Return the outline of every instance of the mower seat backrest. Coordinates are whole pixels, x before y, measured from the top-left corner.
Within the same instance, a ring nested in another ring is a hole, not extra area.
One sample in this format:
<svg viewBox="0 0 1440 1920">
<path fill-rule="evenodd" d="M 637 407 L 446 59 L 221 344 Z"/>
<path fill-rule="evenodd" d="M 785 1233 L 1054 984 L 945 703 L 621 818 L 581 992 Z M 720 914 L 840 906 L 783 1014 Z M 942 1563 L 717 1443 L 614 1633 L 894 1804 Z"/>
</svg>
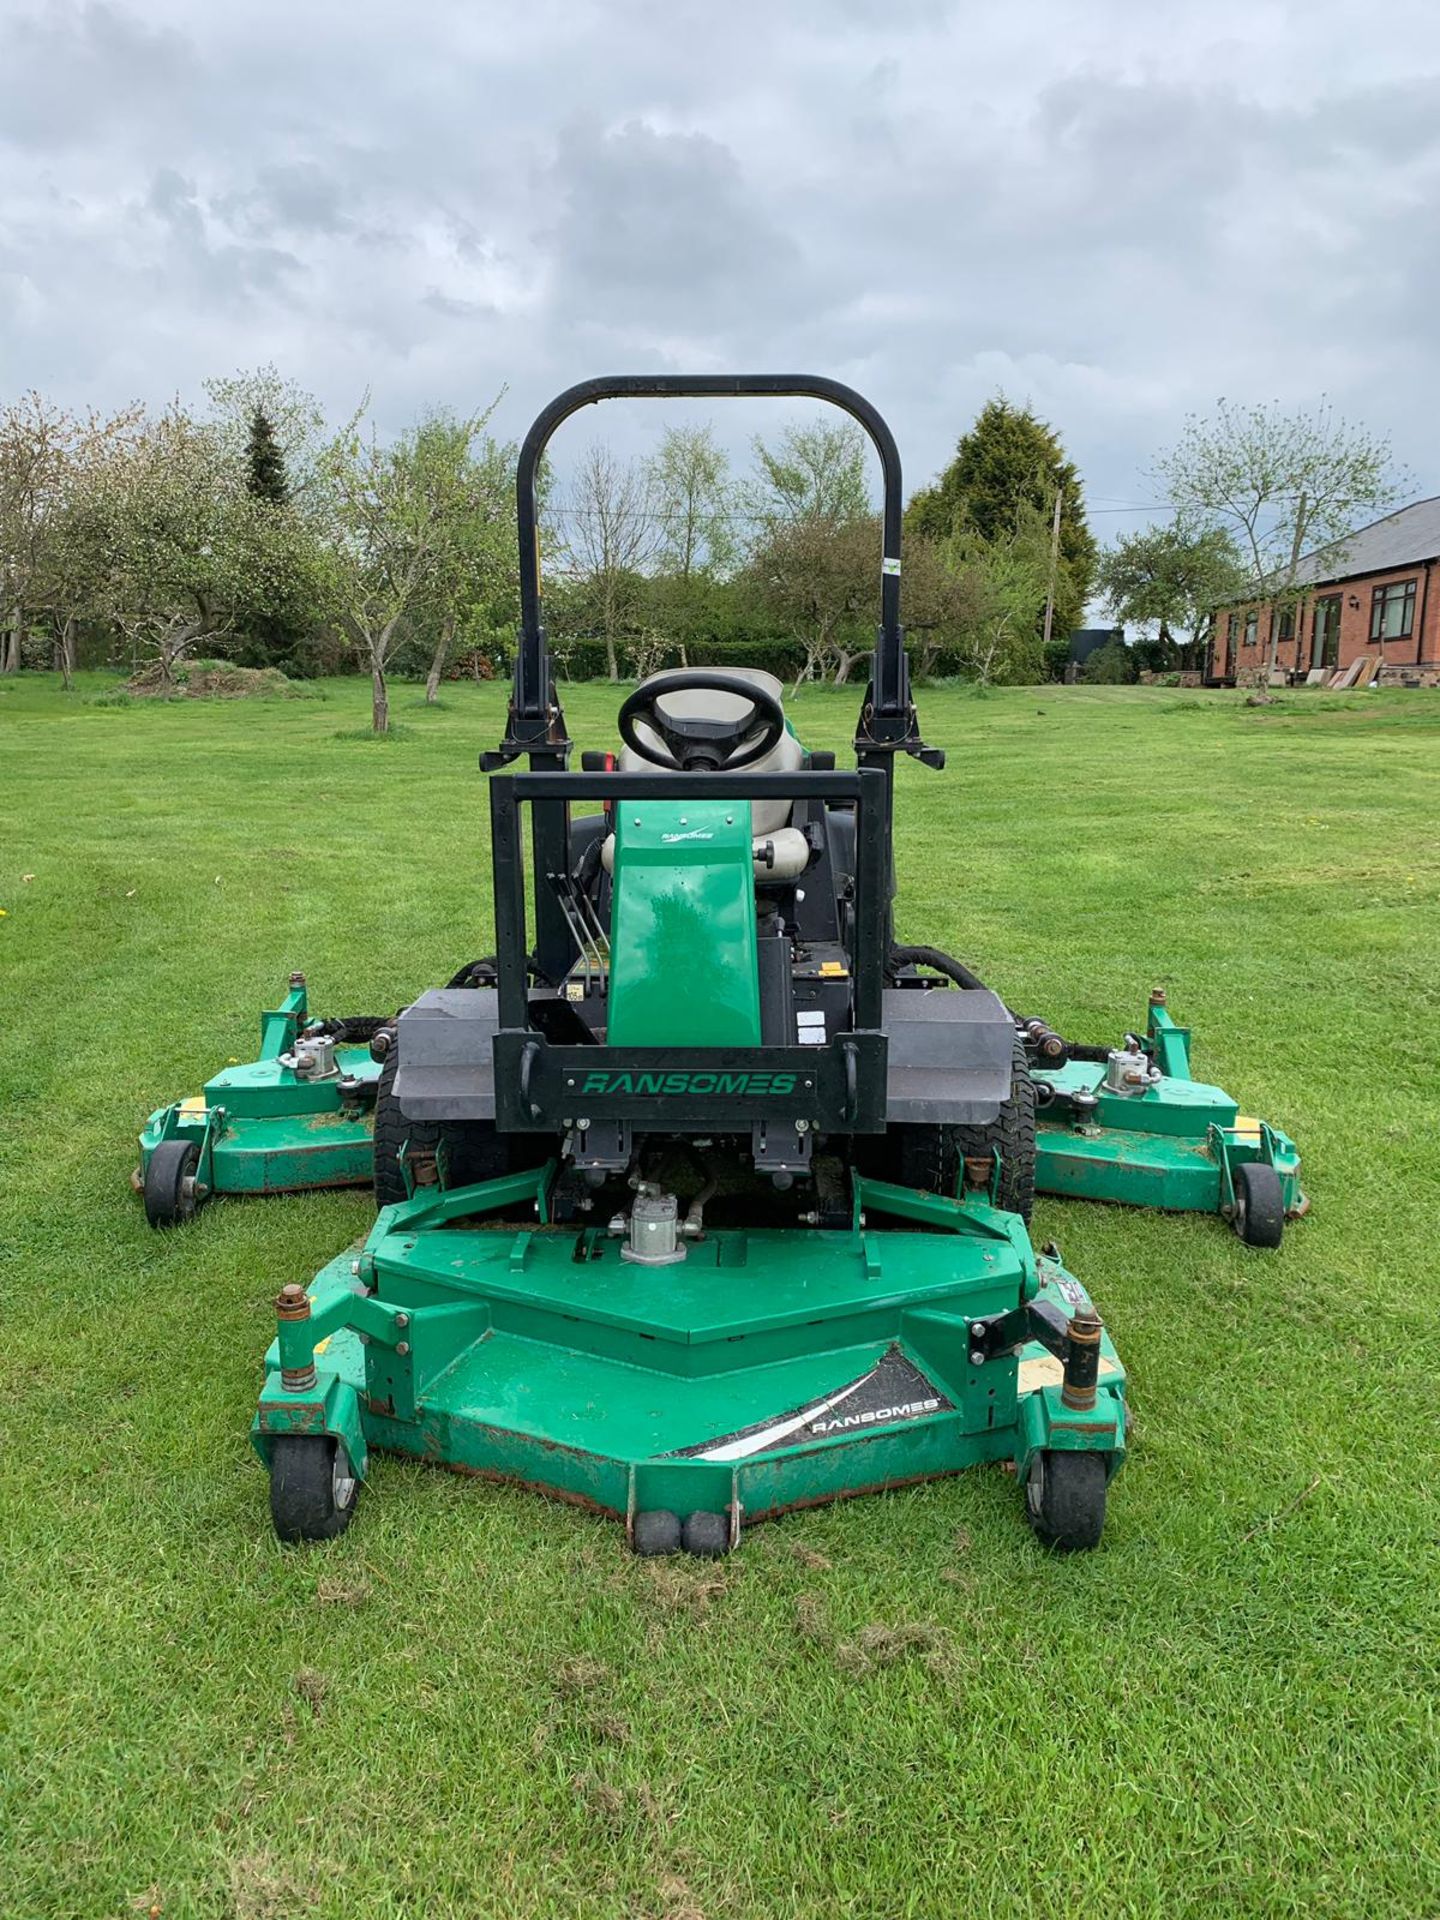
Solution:
<svg viewBox="0 0 1440 1920">
<path fill-rule="evenodd" d="M 726 721 L 740 718 L 747 709 L 743 697 L 713 690 L 676 691 L 665 695 L 664 707 L 678 717 L 705 718 Z M 750 773 L 799 771 L 804 765 L 805 752 L 788 728 L 770 752 L 742 771 Z M 752 828 L 756 837 L 773 834 L 791 823 L 792 802 L 784 800 L 752 801 Z M 759 669 L 725 669 L 779 698 L 784 691 L 778 678 Z M 627 747 L 620 752 L 619 769 L 627 773 L 654 774 L 664 771 Z M 654 738 L 642 721 L 636 721 L 636 733 Z M 642 686 L 668 677 L 663 673 L 650 676 Z"/>
</svg>

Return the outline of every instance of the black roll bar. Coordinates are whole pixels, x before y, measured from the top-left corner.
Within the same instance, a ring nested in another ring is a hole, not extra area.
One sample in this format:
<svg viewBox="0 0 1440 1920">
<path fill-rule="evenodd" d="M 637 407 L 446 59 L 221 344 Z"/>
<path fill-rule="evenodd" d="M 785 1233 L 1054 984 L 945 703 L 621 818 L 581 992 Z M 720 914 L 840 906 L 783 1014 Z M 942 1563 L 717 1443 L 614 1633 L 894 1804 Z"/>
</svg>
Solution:
<svg viewBox="0 0 1440 1920">
<path fill-rule="evenodd" d="M 481 754 L 481 768 L 493 773 L 526 754 L 532 772 L 559 772 L 567 768 L 571 745 L 554 683 L 542 615 L 538 537 L 537 477 L 543 452 L 559 426 L 579 409 L 609 398 L 806 397 L 827 401 L 848 413 L 866 431 L 880 458 L 883 482 L 880 624 L 855 738 L 857 765 L 885 774 L 882 837 L 889 876 L 894 755 L 902 751 L 933 767 L 943 766 L 944 753 L 923 744 L 911 698 L 900 607 L 903 494 L 900 457 L 892 432 L 878 410 L 859 392 L 824 375 L 708 375 L 607 375 L 578 383 L 555 397 L 537 416 L 522 442 L 516 476 L 520 625 L 507 727 L 497 750 Z M 571 938 L 559 905 L 544 898 L 539 878 L 566 860 L 569 828 L 568 801 L 558 797 L 535 805 L 534 866 L 537 879 L 537 955 L 549 972 L 562 971 Z M 886 918 L 893 880 L 885 882 Z"/>
<path fill-rule="evenodd" d="M 554 398 L 533 421 L 520 450 L 516 481 L 520 624 L 509 725 L 499 752 L 485 757 L 491 770 L 526 752 L 563 755 L 569 744 L 552 680 L 541 605 L 537 479 L 542 454 L 559 426 L 579 409 L 608 398 L 811 397 L 844 409 L 864 429 L 879 455 L 883 482 L 880 618 L 868 706 L 879 726 L 865 729 L 875 745 L 885 742 L 908 747 L 913 723 L 900 615 L 903 494 L 900 457 L 892 432 L 881 414 L 862 394 L 840 382 L 820 375 L 672 375 L 605 375 L 576 384 Z"/>
</svg>

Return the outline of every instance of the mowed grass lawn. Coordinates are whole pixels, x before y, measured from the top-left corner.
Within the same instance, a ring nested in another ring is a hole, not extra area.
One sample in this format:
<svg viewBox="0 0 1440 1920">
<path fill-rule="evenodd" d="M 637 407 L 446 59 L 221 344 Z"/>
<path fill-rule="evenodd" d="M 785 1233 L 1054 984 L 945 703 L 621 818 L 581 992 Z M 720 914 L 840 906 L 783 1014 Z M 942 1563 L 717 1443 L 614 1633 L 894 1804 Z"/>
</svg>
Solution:
<svg viewBox="0 0 1440 1920">
<path fill-rule="evenodd" d="M 900 768 L 898 931 L 961 954 L 1016 1005 L 1083 1039 L 1118 1039 L 1158 982 L 1196 1032 L 1195 1067 L 1299 1139 L 1314 1210 L 1275 1256 L 1248 1253 L 1220 1223 L 1041 1202 L 1035 1227 L 1092 1286 L 1132 1371 L 1136 1434 L 1100 1553 L 1065 1561 L 1037 1550 L 1014 1481 L 994 1469 L 763 1525 L 723 1564 L 633 1561 L 617 1525 L 525 1493 L 381 1460 L 350 1533 L 324 1550 L 279 1549 L 247 1432 L 277 1284 L 303 1279 L 368 1224 L 361 1193 L 211 1206 L 188 1231 L 152 1234 L 127 1184 L 143 1113 L 255 1049 L 256 1015 L 302 966 L 321 1011 L 388 1011 L 490 946 L 487 809 L 475 755 L 499 735 L 501 687 L 451 689 L 437 711 L 396 689 L 397 739 L 368 741 L 366 687 L 332 682 L 304 701 L 124 708 L 29 676 L 0 692 L 0 1914 L 35 1917 L 696 1916 L 1285 1915 L 1440 1914 L 1437 1195 L 1440 1191 L 1440 695 L 1298 696 L 1255 710 L 1237 696 L 1077 689 L 921 693 L 925 733 L 951 755 L 945 775 Z M 843 748 L 857 696 L 821 692 L 792 703 L 804 739 Z M 566 691 L 576 740 L 613 745 L 613 689 Z"/>
</svg>

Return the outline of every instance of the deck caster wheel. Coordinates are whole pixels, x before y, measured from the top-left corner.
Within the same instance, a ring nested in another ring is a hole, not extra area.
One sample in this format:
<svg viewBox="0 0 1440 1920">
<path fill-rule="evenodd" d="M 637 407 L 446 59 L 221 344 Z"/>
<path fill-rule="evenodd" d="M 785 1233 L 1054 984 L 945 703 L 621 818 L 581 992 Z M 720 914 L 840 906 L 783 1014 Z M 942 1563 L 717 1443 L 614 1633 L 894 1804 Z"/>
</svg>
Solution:
<svg viewBox="0 0 1440 1920">
<path fill-rule="evenodd" d="M 1267 1162 L 1243 1162 L 1235 1168 L 1233 1228 L 1247 1246 L 1264 1249 L 1277 1249 L 1282 1242 L 1285 1214 L 1283 1190 L 1278 1174 Z"/>
<path fill-rule="evenodd" d="M 270 1444 L 270 1499 L 272 1520 L 277 1537 L 288 1544 L 332 1539 L 344 1531 L 353 1516 L 360 1487 L 345 1447 L 333 1437 L 322 1435 L 277 1435 Z"/>
<path fill-rule="evenodd" d="M 195 1186 L 200 1149 L 191 1141 L 166 1140 L 157 1145 L 151 1154 L 143 1179 L 143 1199 L 147 1221 L 154 1228 L 168 1227 L 184 1223 L 193 1218 L 201 1202 Z"/>
<path fill-rule="evenodd" d="M 1043 1450 L 1034 1453 L 1026 1483 L 1027 1516 L 1039 1540 L 1046 1546 L 1062 1552 L 1083 1551 L 1095 1548 L 1100 1543 L 1105 1517 L 1107 1476 L 1105 1458 L 1097 1452 Z"/>
<path fill-rule="evenodd" d="M 727 1514 L 697 1510 L 685 1518 L 682 1529 L 682 1544 L 686 1553 L 696 1557 L 714 1558 L 724 1556 L 730 1549 L 730 1522 Z"/>
<path fill-rule="evenodd" d="M 632 1523 L 631 1544 L 635 1554 L 642 1557 L 654 1557 L 679 1553 L 682 1545 L 682 1524 L 679 1516 L 668 1510 L 656 1509 L 637 1512 Z"/>
</svg>

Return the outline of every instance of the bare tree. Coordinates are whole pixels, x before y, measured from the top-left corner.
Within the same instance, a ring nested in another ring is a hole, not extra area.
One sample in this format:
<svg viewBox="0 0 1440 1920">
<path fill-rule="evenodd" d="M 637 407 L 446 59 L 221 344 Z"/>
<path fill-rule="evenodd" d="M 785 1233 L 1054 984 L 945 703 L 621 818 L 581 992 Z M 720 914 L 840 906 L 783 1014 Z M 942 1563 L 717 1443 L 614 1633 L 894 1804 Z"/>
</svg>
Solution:
<svg viewBox="0 0 1440 1920">
<path fill-rule="evenodd" d="M 659 541 L 650 476 L 644 465 L 619 463 L 608 446 L 597 442 L 589 447 L 575 472 L 564 522 L 564 544 L 571 566 L 591 585 L 610 681 L 619 679 L 619 643 L 634 613 L 638 581 L 658 551 Z"/>
<path fill-rule="evenodd" d="M 1157 462 L 1156 473 L 1183 519 L 1194 527 L 1228 527 L 1239 542 L 1250 575 L 1249 590 L 1276 605 L 1295 605 L 1302 596 L 1301 561 L 1313 551 L 1331 572 L 1342 559 L 1347 536 L 1399 499 L 1407 477 L 1393 470 L 1389 442 L 1338 417 L 1326 399 L 1313 411 L 1286 411 L 1276 404 L 1241 407 L 1221 398 L 1210 421 L 1191 416 L 1177 446 Z M 1277 654 L 1279 623 L 1272 620 L 1267 664 L 1273 672 Z"/>
</svg>

